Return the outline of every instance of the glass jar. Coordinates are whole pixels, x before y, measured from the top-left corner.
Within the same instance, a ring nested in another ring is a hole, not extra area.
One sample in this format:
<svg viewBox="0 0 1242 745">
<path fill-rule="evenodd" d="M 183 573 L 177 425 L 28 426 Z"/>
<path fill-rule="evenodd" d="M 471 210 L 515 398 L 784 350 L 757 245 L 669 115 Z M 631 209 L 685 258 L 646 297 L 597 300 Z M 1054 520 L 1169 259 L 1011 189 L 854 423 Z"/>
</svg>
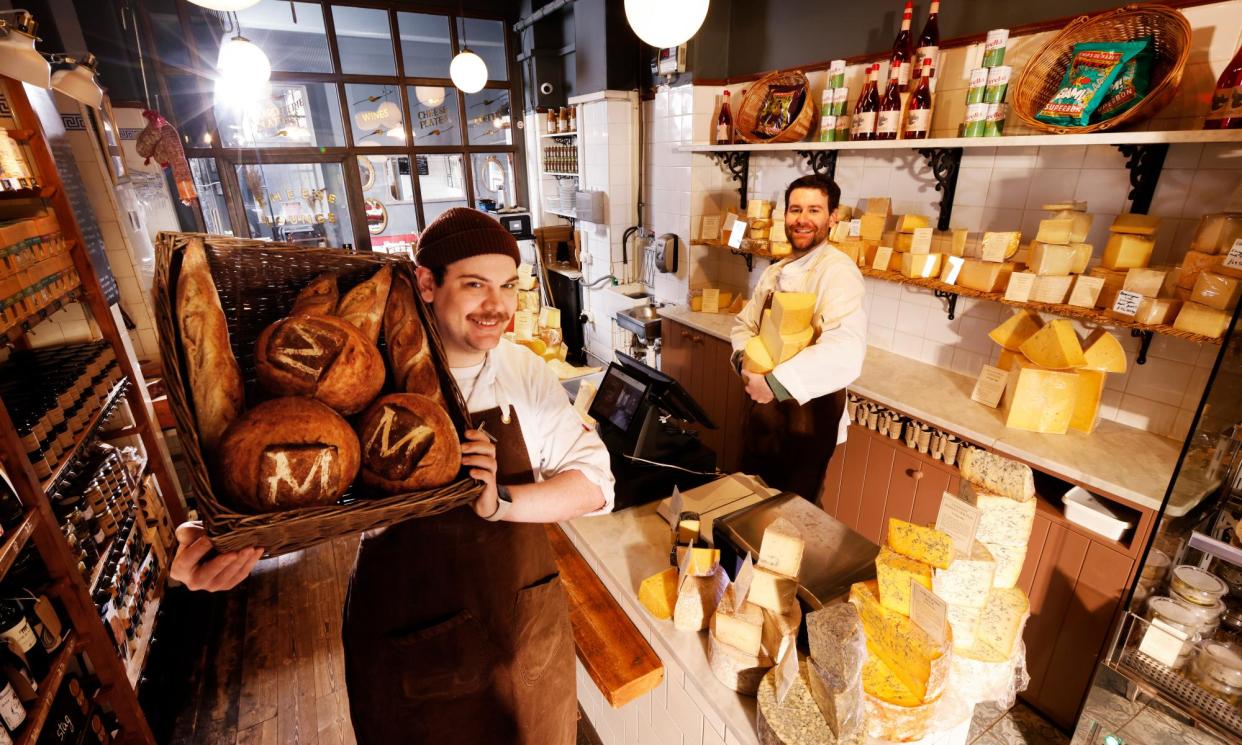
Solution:
<svg viewBox="0 0 1242 745">
<path fill-rule="evenodd" d="M 1186 599 L 1173 592 L 1169 597 L 1187 610 L 1195 619 L 1198 624 L 1198 631 L 1205 638 L 1210 636 L 1215 632 L 1226 609 L 1225 603 L 1218 599 L 1213 605 L 1201 605 Z"/>
<path fill-rule="evenodd" d="M 1141 579 L 1147 584 L 1153 587 L 1163 580 L 1168 571 L 1171 561 L 1168 555 L 1161 551 L 1153 548 L 1149 553 L 1147 560 L 1141 572 Z"/>
<path fill-rule="evenodd" d="M 1191 565 L 1179 565 L 1172 570 L 1170 589 L 1179 596 L 1193 603 L 1204 605 L 1214 605 L 1228 590 L 1226 584 L 1219 578 L 1210 572 Z"/>
<path fill-rule="evenodd" d="M 1242 648 L 1235 644 L 1216 641 L 1207 641 L 1202 645 L 1192 667 L 1191 676 L 1197 684 L 1235 706 L 1242 702 Z"/>
</svg>

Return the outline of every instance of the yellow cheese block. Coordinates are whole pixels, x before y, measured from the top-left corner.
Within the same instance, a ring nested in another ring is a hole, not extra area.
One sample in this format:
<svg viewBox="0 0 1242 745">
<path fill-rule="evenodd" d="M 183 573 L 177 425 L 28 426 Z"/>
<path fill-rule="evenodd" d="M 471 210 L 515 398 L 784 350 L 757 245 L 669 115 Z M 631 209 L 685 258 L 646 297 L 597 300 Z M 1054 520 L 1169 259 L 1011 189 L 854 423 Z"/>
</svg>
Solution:
<svg viewBox="0 0 1242 745">
<path fill-rule="evenodd" d="M 989 337 L 996 343 L 1006 350 L 1016 351 L 1020 349 L 1021 345 L 1043 328 L 1043 322 L 1039 315 L 1026 309 L 1020 309 L 1000 325 L 989 332 Z"/>
<path fill-rule="evenodd" d="M 930 227 L 931 224 L 928 218 L 922 215 L 912 214 L 903 214 L 899 219 L 897 230 L 898 233 L 912 234 L 917 229 Z"/>
<path fill-rule="evenodd" d="M 982 647 L 994 653 L 1002 659 L 1008 659 L 1012 657 L 1030 613 L 1030 605 L 1026 594 L 1019 588 L 994 589 L 990 593 L 977 625 L 975 648 Z"/>
<path fill-rule="evenodd" d="M 702 312 L 702 298 L 699 294 L 691 298 L 690 303 L 690 307 L 693 312 Z"/>
<path fill-rule="evenodd" d="M 1206 215 L 1202 218 L 1190 245 L 1191 250 L 1212 254 L 1227 254 L 1237 239 L 1242 238 L 1242 214 L 1236 213 L 1222 213 Z"/>
<path fill-rule="evenodd" d="M 543 339 L 535 338 L 529 339 L 515 339 L 514 341 L 519 344 L 526 347 L 539 356 L 543 356 L 547 350 L 547 344 Z"/>
<path fill-rule="evenodd" d="M 738 293 L 733 299 L 732 303 L 729 306 L 727 312 L 731 314 L 736 314 L 742 311 L 746 302 L 746 298 L 742 293 Z"/>
<path fill-rule="evenodd" d="M 1136 293 L 1145 297 L 1153 298 L 1158 296 L 1163 285 L 1167 272 L 1166 270 L 1137 267 L 1129 269 L 1122 287 L 1124 291 Z"/>
<path fill-rule="evenodd" d="M 886 217 L 891 213 L 891 199 L 887 197 L 872 197 L 867 200 L 865 214 L 875 214 L 882 215 Z"/>
<path fill-rule="evenodd" d="M 1071 233 L 1073 226 L 1073 220 L 1069 218 L 1048 218 L 1040 221 L 1035 242 L 1049 244 L 1066 245 L 1071 242 Z"/>
<path fill-rule="evenodd" d="M 756 336 L 748 339 L 744 347 L 742 361 L 744 370 L 761 375 L 765 375 L 774 369 L 775 363 L 760 337 Z"/>
<path fill-rule="evenodd" d="M 884 662 L 920 702 L 939 696 L 947 679 L 952 645 L 951 634 L 947 633 L 945 643 L 938 643 L 906 616 L 886 609 L 880 602 L 876 582 L 852 584 L 850 591 L 850 601 L 858 608 L 870 650 Z"/>
<path fill-rule="evenodd" d="M 982 255 L 987 256 L 992 253 L 1002 251 L 1005 259 L 1011 258 L 1018 252 L 1021 234 L 1016 231 L 1011 232 L 985 232 L 981 244 Z"/>
<path fill-rule="evenodd" d="M 1083 344 L 1083 354 L 1085 362 L 1085 368 L 1114 373 L 1124 373 L 1127 368 L 1127 360 L 1125 352 L 1119 340 L 1110 333 L 1101 328 L 1097 328 L 1087 338 Z"/>
<path fill-rule="evenodd" d="M 1069 244 L 1074 253 L 1070 271 L 1074 274 L 1081 274 L 1086 272 L 1093 254 L 1094 247 L 1090 244 L 1079 242 Z"/>
<path fill-rule="evenodd" d="M 1073 248 L 1067 245 L 1033 241 L 1031 245 L 1027 263 L 1030 270 L 1038 275 L 1066 275 L 1070 274 L 1074 264 L 1075 253 Z"/>
<path fill-rule="evenodd" d="M 906 615 L 910 615 L 911 591 L 912 582 L 916 582 L 931 590 L 932 582 L 932 569 L 930 565 L 899 554 L 885 546 L 881 548 L 876 560 L 877 581 L 881 605 L 889 610 Z"/>
<path fill-rule="evenodd" d="M 1195 302 L 1185 302 L 1182 307 L 1173 325 L 1177 329 L 1188 332 L 1216 338 L 1221 337 L 1229 326 L 1231 319 L 1230 313 L 1212 308 Z"/>
<path fill-rule="evenodd" d="M 1101 279 L 1080 274 L 1074 276 L 1074 281 L 1067 304 L 1079 307 L 1094 308 L 1105 285 Z"/>
<path fill-rule="evenodd" d="M 1006 418 L 1006 426 L 1040 433 L 1063 434 L 1067 431 L 1075 406 L 1077 394 L 1077 378 L 1075 372 L 1044 369 L 1018 358 L 1011 368 L 1002 403 L 1002 410 Z"/>
<path fill-rule="evenodd" d="M 1112 233 L 1106 245 L 1101 264 L 1106 268 L 1116 270 L 1140 267 L 1146 267 L 1149 263 L 1154 247 L 1154 240 L 1145 236 L 1119 233 Z"/>
<path fill-rule="evenodd" d="M 1159 225 L 1160 218 L 1145 214 L 1125 213 L 1117 217 L 1110 228 L 1110 232 L 1121 234 L 1129 234 L 1153 237 Z"/>
<path fill-rule="evenodd" d="M 1070 321 L 1065 319 L 1057 319 L 1046 324 L 1018 347 L 1025 357 L 1041 367 L 1052 369 L 1065 369 L 1081 367 L 1085 364 L 1082 347 Z"/>
<path fill-rule="evenodd" d="M 720 290 L 718 296 L 718 306 L 719 312 L 725 312 L 732 302 L 734 294 L 730 291 Z"/>
<path fill-rule="evenodd" d="M 1069 241 L 1071 244 L 1085 241 L 1091 227 L 1093 220 L 1092 216 L 1084 212 L 1072 210 L 1061 210 L 1054 213 L 1052 217 L 1056 219 L 1070 220 Z"/>
<path fill-rule="evenodd" d="M 789 612 L 790 608 L 797 605 L 796 594 L 798 585 L 797 580 L 761 567 L 756 567 L 753 580 L 747 596 L 749 602 L 783 615 Z"/>
<path fill-rule="evenodd" d="M 904 276 L 912 278 L 931 278 L 938 277 L 942 255 L 937 253 L 925 254 L 903 253 L 901 263 L 901 272 Z"/>
<path fill-rule="evenodd" d="M 1187 252 L 1182 263 L 1182 272 L 1178 278 L 1177 285 L 1185 290 L 1192 290 L 1200 273 L 1206 271 L 1219 272 L 1222 257 L 1216 255 L 1191 250 Z"/>
<path fill-rule="evenodd" d="M 1231 311 L 1237 305 L 1242 288 L 1242 280 L 1206 271 L 1200 273 L 1193 288 L 1190 300 L 1216 310 Z"/>
<path fill-rule="evenodd" d="M 792 246 L 790 243 L 783 241 L 775 240 L 770 243 L 769 251 L 773 257 L 782 257 L 790 255 L 792 252 Z"/>
<path fill-rule="evenodd" d="M 732 587 L 726 591 L 725 599 L 718 605 L 713 622 L 715 635 L 717 640 L 747 654 L 756 656 L 760 655 L 762 647 L 763 613 L 761 607 L 745 601 L 740 609 L 726 608 Z"/>
<path fill-rule="evenodd" d="M 668 620 L 672 618 L 677 598 L 678 586 L 678 571 L 674 568 L 670 568 L 644 579 L 640 585 L 639 592 L 640 601 L 650 614 L 659 620 Z"/>
<path fill-rule="evenodd" d="M 1077 370 L 1077 390 L 1074 409 L 1069 424 L 1069 428 L 1089 434 L 1093 432 L 1098 422 L 1100 404 L 1104 388 L 1107 373 L 1099 370 L 1083 369 Z"/>
<path fill-rule="evenodd" d="M 701 520 L 688 518 L 680 521 L 678 525 L 678 542 L 687 544 L 691 541 L 696 541 L 700 539 L 700 532 Z"/>
<path fill-rule="evenodd" d="M 1140 302 L 1133 320 L 1139 323 L 1150 324 L 1172 324 L 1181 308 L 1183 301 L 1175 298 L 1155 298 L 1145 297 Z"/>
<path fill-rule="evenodd" d="M 887 215 L 868 213 L 863 215 L 860 219 L 860 237 L 864 240 L 869 240 L 880 241 L 884 233 L 887 221 Z"/>
<path fill-rule="evenodd" d="M 905 233 L 897 233 L 892 236 L 892 245 L 895 251 L 900 252 L 911 252 L 913 245 L 913 235 Z"/>
<path fill-rule="evenodd" d="M 964 256 L 968 235 L 967 229 L 953 228 L 951 232 L 950 248 L 947 253 L 954 256 Z"/>
<path fill-rule="evenodd" d="M 772 309 L 764 310 L 760 331 L 760 337 L 773 362 L 778 365 L 790 359 L 811 343 L 813 335 L 813 328 L 809 325 L 800 331 L 787 334 L 780 334 L 772 315 Z"/>
<path fill-rule="evenodd" d="M 697 546 L 693 548 L 677 547 L 677 558 L 679 566 L 686 561 L 685 557 L 688 550 L 690 554 L 690 559 L 686 569 L 687 574 L 693 576 L 711 576 L 715 571 L 720 559 L 720 553 L 719 549 Z M 698 536 L 696 531 L 695 540 Z"/>
<path fill-rule="evenodd" d="M 887 534 L 887 544 L 894 552 L 939 569 L 947 569 L 953 560 L 953 542 L 948 534 L 933 527 L 922 526 L 890 517 Z"/>
<path fill-rule="evenodd" d="M 797 577 L 801 566 L 805 544 L 797 528 L 785 518 L 776 518 L 764 531 L 760 547 L 758 566 L 788 577 Z"/>
<path fill-rule="evenodd" d="M 794 334 L 802 331 L 810 326 L 818 298 L 814 293 L 774 292 L 772 299 L 772 319 L 781 334 Z"/>
<path fill-rule="evenodd" d="M 862 683 L 864 692 L 883 701 L 902 706 L 913 707 L 922 704 L 922 699 L 914 694 L 882 659 L 869 643 L 869 654 L 862 671 Z"/>
<path fill-rule="evenodd" d="M 1013 351 L 1002 348 L 999 353 L 995 366 L 1003 370 L 1008 371 L 1012 366 L 1014 362 L 1020 359 L 1025 359 L 1021 353 L 1017 351 Z"/>
<path fill-rule="evenodd" d="M 983 292 L 1003 292 L 1014 269 L 1014 264 L 1010 262 L 1001 263 L 989 262 L 973 259 L 966 259 L 957 280 L 956 285 Z"/>
<path fill-rule="evenodd" d="M 1055 304 L 1064 303 L 1067 299 L 1073 283 L 1073 277 L 1069 275 L 1051 275 L 1047 276 L 1037 276 L 1029 299 L 1035 302 Z"/>
</svg>

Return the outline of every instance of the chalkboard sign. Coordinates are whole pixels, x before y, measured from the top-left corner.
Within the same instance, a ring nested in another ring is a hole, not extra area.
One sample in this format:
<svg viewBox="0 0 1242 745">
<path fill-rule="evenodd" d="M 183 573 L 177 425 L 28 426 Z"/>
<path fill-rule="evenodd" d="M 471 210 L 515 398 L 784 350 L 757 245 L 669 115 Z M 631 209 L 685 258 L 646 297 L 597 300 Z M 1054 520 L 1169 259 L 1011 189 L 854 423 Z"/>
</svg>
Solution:
<svg viewBox="0 0 1242 745">
<path fill-rule="evenodd" d="M 106 255 L 104 240 L 83 182 L 63 122 L 49 91 L 26 85 L 26 91 L 33 109 L 40 120 L 51 151 L 62 187 L 78 226 L 90 262 L 100 283 L 105 299 L 109 305 L 121 302 L 119 290 Z"/>
</svg>

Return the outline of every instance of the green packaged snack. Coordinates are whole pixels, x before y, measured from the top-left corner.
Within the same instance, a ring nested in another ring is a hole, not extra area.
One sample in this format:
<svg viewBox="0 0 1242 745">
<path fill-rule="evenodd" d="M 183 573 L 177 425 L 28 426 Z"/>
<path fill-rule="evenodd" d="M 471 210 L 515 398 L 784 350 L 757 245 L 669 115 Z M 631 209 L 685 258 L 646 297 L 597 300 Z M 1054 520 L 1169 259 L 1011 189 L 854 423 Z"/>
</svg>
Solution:
<svg viewBox="0 0 1242 745">
<path fill-rule="evenodd" d="M 1065 126 L 1082 126 L 1089 123 L 1124 66 L 1148 46 L 1148 40 L 1128 42 L 1091 42 L 1076 44 L 1073 49 L 1072 59 L 1058 91 L 1035 116 L 1038 120 L 1051 124 Z"/>
<path fill-rule="evenodd" d="M 1095 113 L 1095 121 L 1102 121 L 1117 116 L 1137 104 L 1149 92 L 1153 53 L 1150 37 L 1140 40 L 1145 43 L 1143 50 L 1132 59 L 1124 64 Z"/>
</svg>

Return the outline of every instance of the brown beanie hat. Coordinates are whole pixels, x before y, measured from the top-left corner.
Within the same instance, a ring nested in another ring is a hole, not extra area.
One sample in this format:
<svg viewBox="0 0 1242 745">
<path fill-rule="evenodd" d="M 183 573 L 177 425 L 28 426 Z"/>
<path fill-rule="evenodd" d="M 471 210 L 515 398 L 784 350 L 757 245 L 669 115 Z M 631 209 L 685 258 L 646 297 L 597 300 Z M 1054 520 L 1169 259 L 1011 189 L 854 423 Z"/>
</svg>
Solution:
<svg viewBox="0 0 1242 745">
<path fill-rule="evenodd" d="M 444 267 L 454 262 L 474 256 L 493 253 L 509 256 L 518 264 L 521 260 L 516 240 L 497 220 L 482 212 L 471 208 L 458 207 L 449 209 L 438 216 L 420 235 L 415 255 L 415 263 L 419 266 L 434 269 Z"/>
</svg>

